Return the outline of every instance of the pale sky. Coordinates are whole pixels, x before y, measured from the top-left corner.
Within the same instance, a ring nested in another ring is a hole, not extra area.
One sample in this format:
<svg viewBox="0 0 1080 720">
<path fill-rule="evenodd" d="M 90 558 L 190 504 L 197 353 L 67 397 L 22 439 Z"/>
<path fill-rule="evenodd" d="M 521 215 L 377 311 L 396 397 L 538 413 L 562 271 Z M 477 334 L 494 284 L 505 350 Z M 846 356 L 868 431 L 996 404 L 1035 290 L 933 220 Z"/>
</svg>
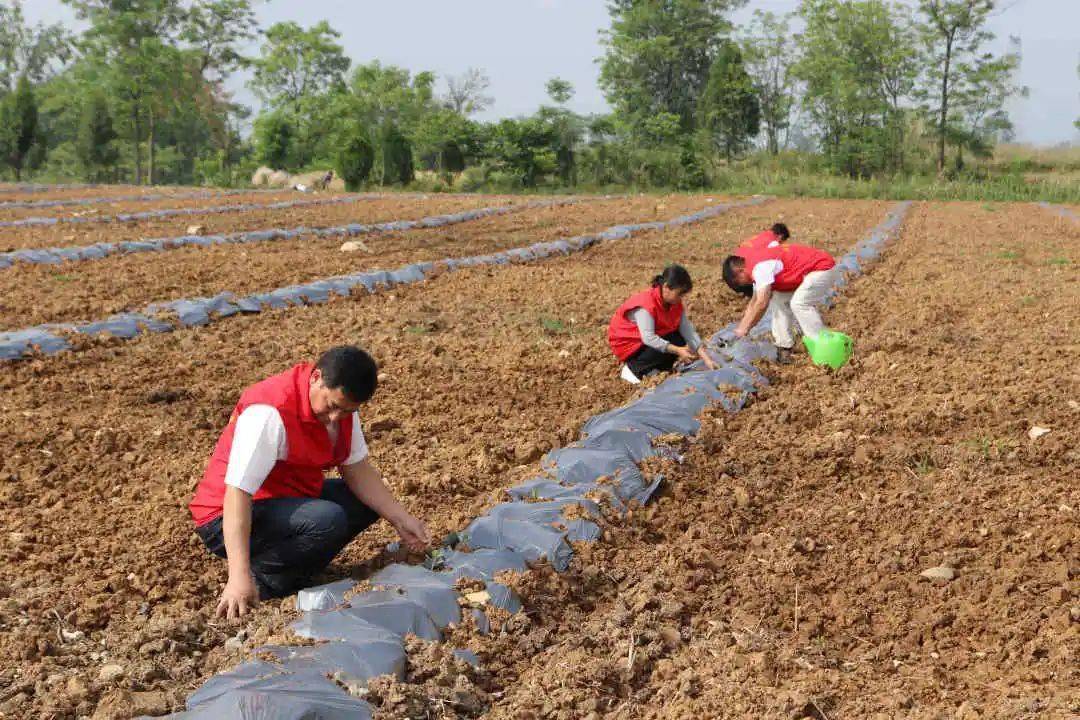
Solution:
<svg viewBox="0 0 1080 720">
<path fill-rule="evenodd" d="M 455 75 L 472 66 L 484 69 L 491 78 L 495 103 L 483 119 L 530 114 L 546 99 L 544 84 L 555 75 L 573 82 L 577 93 L 570 107 L 581 113 L 605 112 L 607 107 L 598 85 L 599 30 L 610 25 L 605 0 L 335 0 L 255 0 L 258 16 L 264 28 L 277 21 L 292 20 L 306 26 L 325 19 L 343 35 L 339 41 L 356 64 L 376 60 L 417 71 L 431 70 L 440 75 Z M 1031 97 L 1015 102 L 1011 110 L 1019 141 L 1045 145 L 1080 139 L 1072 124 L 1080 115 L 1080 81 L 1076 69 L 1080 58 L 1080 0 L 999 0 L 1000 11 L 990 27 L 998 36 L 991 49 L 1004 52 L 1009 34 L 1020 36 L 1023 52 L 1021 82 L 1029 86 Z M 74 28 L 74 14 L 59 0 L 27 0 L 23 8 L 30 21 L 62 22 Z M 748 7 L 735 15 L 735 23 L 746 22 L 754 8 L 783 13 L 795 9 L 799 0 L 750 0 Z M 254 99 L 238 78 L 234 82 L 239 100 L 254 105 Z"/>
</svg>

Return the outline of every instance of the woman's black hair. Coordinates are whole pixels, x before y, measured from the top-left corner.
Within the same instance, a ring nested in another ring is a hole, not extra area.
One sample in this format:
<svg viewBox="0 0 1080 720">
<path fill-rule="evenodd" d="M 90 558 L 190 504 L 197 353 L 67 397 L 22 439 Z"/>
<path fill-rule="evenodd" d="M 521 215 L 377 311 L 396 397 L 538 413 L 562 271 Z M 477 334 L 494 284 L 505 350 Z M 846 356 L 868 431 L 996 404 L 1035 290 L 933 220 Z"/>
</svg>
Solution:
<svg viewBox="0 0 1080 720">
<path fill-rule="evenodd" d="M 785 241 L 790 238 L 790 233 L 788 227 L 783 223 L 776 223 L 770 229 L 773 234 L 777 236 L 780 240 Z"/>
<path fill-rule="evenodd" d="M 671 264 L 664 269 L 662 273 L 655 276 L 652 282 L 652 287 L 658 287 L 664 285 L 674 290 L 681 290 L 685 292 L 690 292 L 694 286 L 690 275 L 686 268 L 677 264 Z"/>
<path fill-rule="evenodd" d="M 739 283 L 736 274 L 737 272 L 745 267 L 745 259 L 737 255 L 730 255 L 723 261 L 722 272 L 723 278 L 726 284 L 734 291 L 739 294 L 747 297 L 751 297 L 753 293 L 752 284 L 745 284 Z"/>
<path fill-rule="evenodd" d="M 350 401 L 356 403 L 367 402 L 375 392 L 377 385 L 378 368 L 373 358 L 363 350 L 354 346 L 338 346 L 326 351 L 319 359 L 316 364 L 322 375 L 323 384 L 330 389 L 340 388 Z"/>
</svg>

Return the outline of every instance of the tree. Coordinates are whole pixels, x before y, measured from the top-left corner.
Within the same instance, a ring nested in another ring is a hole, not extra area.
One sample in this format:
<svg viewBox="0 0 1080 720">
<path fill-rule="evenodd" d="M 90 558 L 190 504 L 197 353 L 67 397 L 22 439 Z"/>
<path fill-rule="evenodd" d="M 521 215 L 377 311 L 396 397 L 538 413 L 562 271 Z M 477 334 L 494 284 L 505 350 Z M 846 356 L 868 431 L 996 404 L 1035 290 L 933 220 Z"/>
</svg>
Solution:
<svg viewBox="0 0 1080 720">
<path fill-rule="evenodd" d="M 831 167 L 854 176 L 867 176 L 880 171 L 898 169 L 903 163 L 903 131 L 906 121 L 905 100 L 912 94 L 918 66 L 913 29 L 900 8 L 881 0 L 803 0 L 799 10 L 806 27 L 797 40 L 803 51 L 791 71 L 804 85 L 803 106 L 820 133 L 822 150 Z"/>
<path fill-rule="evenodd" d="M 712 145 L 722 152 L 729 161 L 748 146 L 749 142 L 759 131 L 760 111 L 752 80 L 744 68 L 741 51 L 734 42 L 726 41 L 722 46 L 711 68 L 709 78 L 699 101 L 700 126 Z"/>
<path fill-rule="evenodd" d="M 348 191 L 358 191 L 370 175 L 374 161 L 374 153 L 371 144 L 358 128 L 354 128 L 353 133 L 344 143 L 339 151 L 336 166 L 340 177 L 344 180 Z"/>
<path fill-rule="evenodd" d="M 945 170 L 946 144 L 949 131 L 950 100 L 969 72 L 973 72 L 978 60 L 981 46 L 994 36 L 984 28 L 995 5 L 994 0 L 920 0 L 919 9 L 926 18 L 921 28 L 927 59 L 927 83 L 934 89 L 927 92 L 932 104 L 930 110 L 936 116 L 937 156 L 938 172 Z"/>
<path fill-rule="evenodd" d="M 114 143 L 117 138 L 107 101 L 103 93 L 99 91 L 91 94 L 84 104 L 81 114 L 76 142 L 76 151 L 79 159 L 91 180 L 100 180 L 102 170 L 108 170 L 117 163 L 118 153 Z"/>
<path fill-rule="evenodd" d="M 414 180 L 414 170 L 411 144 L 394 123 L 387 123 L 382 129 L 380 143 L 382 162 L 382 176 L 380 184 L 385 185 L 399 184 L 406 185 Z"/>
<path fill-rule="evenodd" d="M 290 120 L 283 111 L 276 111 L 259 117 L 255 122 L 254 133 L 254 139 L 256 150 L 256 156 L 260 162 L 274 169 L 286 169 L 290 166 L 293 155 L 293 150 L 295 130 Z"/>
<path fill-rule="evenodd" d="M 544 161 L 550 154 L 554 139 L 554 132 L 550 124 L 538 117 L 519 119 L 503 119 L 493 126 L 488 151 L 493 160 L 505 170 L 515 175 L 520 185 L 526 188 L 535 187 L 539 176 L 547 165 Z"/>
<path fill-rule="evenodd" d="M 47 25 L 40 23 L 33 27 L 26 25 L 20 0 L 14 0 L 10 4 L 0 1 L 0 82 L 4 93 L 12 91 L 19 77 L 26 77 L 34 84 L 42 83 L 54 75 L 58 67 L 69 61 L 73 54 L 73 40 L 62 24 Z"/>
<path fill-rule="evenodd" d="M 38 138 L 38 114 L 37 103 L 29 80 L 24 76 L 19 79 L 15 91 L 4 97 L 0 113 L 0 130 L 3 134 L 0 144 L 3 151 L 3 161 L 15 171 L 16 180 L 20 180 L 27 157 Z"/>
<path fill-rule="evenodd" d="M 605 53 L 601 61 L 600 85 L 618 117 L 636 131 L 641 131 L 650 120 L 661 113 L 678 117 L 680 132 L 688 133 L 694 130 L 698 101 L 721 43 L 729 33 L 731 25 L 725 14 L 745 4 L 744 0 L 613 0 L 608 4 L 612 22 L 610 30 L 601 32 Z"/>
<path fill-rule="evenodd" d="M 963 152 L 965 148 L 978 157 L 989 157 L 998 140 L 1010 140 L 1013 135 L 1013 124 L 1005 108 L 1009 99 L 1016 96 L 1027 97 L 1029 90 L 1016 81 L 1021 61 L 1020 39 L 1013 36 L 1010 40 L 1010 51 L 1000 57 L 986 56 L 978 58 L 975 65 L 964 73 L 964 84 L 953 92 L 953 104 L 955 111 L 950 119 L 949 136 L 956 149 L 956 170 L 963 169 Z"/>
<path fill-rule="evenodd" d="M 574 87 L 570 82 L 558 77 L 554 77 L 547 82 L 545 89 L 550 99 L 557 104 L 564 105 L 571 99 L 575 93 Z"/>
<path fill-rule="evenodd" d="M 198 59 L 199 73 L 215 86 L 219 86 L 235 71 L 249 66 L 252 61 L 241 52 L 240 45 L 256 38 L 257 24 L 250 0 L 196 0 L 190 9 L 186 24 L 181 34 L 182 39 L 190 44 Z"/>
<path fill-rule="evenodd" d="M 759 104 L 761 125 L 765 135 L 767 149 L 770 154 L 777 155 L 782 145 L 781 138 L 790 128 L 792 111 L 796 101 L 795 95 L 796 83 L 791 71 L 795 56 L 789 49 L 792 34 L 788 17 L 779 17 L 770 12 L 757 10 L 746 32 L 742 38 L 744 67 L 751 78 Z"/>
<path fill-rule="evenodd" d="M 298 111 L 302 100 L 320 96 L 344 86 L 344 76 L 352 63 L 336 40 L 341 35 L 325 21 L 306 29 L 292 21 L 276 23 L 267 30 L 259 58 L 254 61 L 255 73 L 250 85 L 255 94 L 272 108 L 287 108 Z"/>
<path fill-rule="evenodd" d="M 447 91 L 444 97 L 444 104 L 455 113 L 467 117 L 484 111 L 492 105 L 494 99 L 485 94 L 490 86 L 490 79 L 483 70 L 475 68 L 468 68 L 464 73 L 458 76 L 450 76 L 446 78 Z"/>
</svg>

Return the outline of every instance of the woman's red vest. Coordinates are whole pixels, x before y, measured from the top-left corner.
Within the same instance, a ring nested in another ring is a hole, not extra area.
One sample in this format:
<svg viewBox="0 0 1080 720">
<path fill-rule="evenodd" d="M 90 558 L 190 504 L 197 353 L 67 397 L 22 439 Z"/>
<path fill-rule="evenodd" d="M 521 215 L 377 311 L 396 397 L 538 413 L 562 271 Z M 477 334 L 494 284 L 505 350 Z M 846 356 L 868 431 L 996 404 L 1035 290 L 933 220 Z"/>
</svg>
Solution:
<svg viewBox="0 0 1080 720">
<path fill-rule="evenodd" d="M 336 444 L 332 446 L 326 428 L 313 413 L 310 402 L 309 388 L 313 364 L 300 364 L 287 371 L 252 385 L 243 392 L 218 442 L 189 508 L 197 526 L 205 525 L 222 514 L 225 491 L 225 476 L 237 420 L 246 407 L 257 404 L 270 405 L 278 410 L 286 430 L 287 458 L 277 462 L 252 499 L 256 500 L 287 497 L 317 497 L 321 494 L 325 471 L 339 465 L 347 459 L 351 448 L 353 420 L 350 413 L 339 420 Z"/>
<path fill-rule="evenodd" d="M 770 243 L 780 241 L 780 237 L 770 230 L 766 230 L 740 244 L 741 249 L 749 248 L 756 249 L 768 247 Z"/>
<path fill-rule="evenodd" d="M 666 307 L 661 297 L 661 287 L 655 287 L 633 295 L 621 305 L 611 319 L 608 330 L 609 345 L 619 360 L 626 361 L 644 345 L 638 327 L 627 315 L 636 308 L 643 308 L 653 317 L 655 324 L 655 331 L 658 336 L 663 336 L 678 330 L 683 312 L 683 303 L 672 304 Z"/>
<path fill-rule="evenodd" d="M 752 274 L 754 267 L 759 263 L 766 260 L 780 260 L 784 267 L 775 278 L 773 285 L 774 291 L 791 292 L 798 288 L 808 274 L 815 271 L 828 270 L 835 266 L 835 261 L 830 254 L 820 249 L 794 244 L 785 244 L 779 246 L 771 247 L 751 248 L 741 247 L 736 250 L 735 254 L 745 259 L 747 272 Z"/>
</svg>

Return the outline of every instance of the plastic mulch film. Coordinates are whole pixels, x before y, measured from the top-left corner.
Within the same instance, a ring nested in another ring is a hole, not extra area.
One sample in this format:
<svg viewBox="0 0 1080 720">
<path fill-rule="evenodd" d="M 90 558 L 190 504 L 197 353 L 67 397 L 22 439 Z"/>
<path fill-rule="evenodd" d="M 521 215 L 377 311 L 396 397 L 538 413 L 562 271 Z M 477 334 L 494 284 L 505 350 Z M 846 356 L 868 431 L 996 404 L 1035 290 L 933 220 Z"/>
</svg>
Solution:
<svg viewBox="0 0 1080 720">
<path fill-rule="evenodd" d="M 348 296 L 357 286 L 371 292 L 401 284 L 423 281 L 436 267 L 445 267 L 449 270 L 483 264 L 506 264 L 518 260 L 519 249 L 499 253 L 431 262 L 410 264 L 392 271 L 371 271 L 329 278 L 240 297 L 226 291 L 210 298 L 191 298 L 151 304 L 140 313 L 126 313 L 91 323 L 53 324 L 0 333 L 0 360 L 15 360 L 39 352 L 51 354 L 72 348 L 62 337 L 63 332 L 81 334 L 103 334 L 128 340 L 144 332 L 167 332 L 177 328 L 205 325 L 217 318 L 328 301 L 332 295 Z M 661 229 L 711 218 L 733 208 L 760 204 L 769 198 L 759 197 L 736 203 L 717 204 L 703 211 L 664 222 L 620 227 L 619 238 L 633 229 Z M 529 257 L 537 258 L 583 250 L 601 240 L 601 234 L 527 246 Z M 565 204 L 575 201 L 553 201 L 475 210 L 444 217 L 471 218 L 477 213 L 499 214 L 542 205 Z M 351 225 L 317 232 L 351 235 L 374 231 L 391 223 L 373 225 Z M 267 239 L 298 236 L 298 231 L 271 230 L 239 234 L 250 238 Z M 213 237 L 191 237 L 174 240 L 200 244 L 216 241 Z M 157 240 L 139 243 L 120 243 L 147 249 L 160 249 L 153 245 Z M 94 253 L 103 253 L 103 245 L 94 246 Z M 0 254 L 0 268 L 4 267 L 5 257 Z M 401 221 L 406 224 L 424 221 Z"/>
<path fill-rule="evenodd" d="M 1056 205 L 1046 202 L 1038 202 L 1039 206 L 1062 217 L 1064 217 L 1076 221 L 1080 221 L 1080 217 L 1075 212 L 1068 208 L 1060 205 Z"/>
<path fill-rule="evenodd" d="M 298 611 L 327 610 L 343 605 L 345 601 L 345 594 L 356 586 L 356 581 L 349 579 L 344 579 L 335 582 L 301 590 L 297 595 L 296 606 Z"/>
<path fill-rule="evenodd" d="M 565 533 L 548 526 L 524 521 L 483 516 L 473 521 L 465 530 L 469 547 L 513 550 L 522 554 L 529 564 L 545 559 L 558 571 L 564 571 L 568 566 L 572 551 L 565 538 Z"/>
<path fill-rule="evenodd" d="M 253 692 L 274 692 L 273 688 L 308 689 L 309 678 L 330 675 L 361 679 L 372 671 L 370 647 L 382 644 L 386 649 L 385 663 L 404 662 L 402 635 L 412 632 L 426 639 L 438 639 L 438 627 L 458 621 L 454 584 L 462 578 L 484 580 L 488 604 L 515 612 L 521 609 L 520 599 L 506 586 L 493 581 L 499 571 L 524 571 L 530 563 L 546 558 L 559 571 L 567 569 L 572 550 L 567 541 L 596 539 L 600 533 L 600 509 L 594 494 L 606 491 L 616 507 L 632 498 L 645 503 L 662 480 L 658 477 L 647 489 L 637 462 L 666 450 L 653 446 L 652 439 L 670 433 L 692 435 L 700 428 L 696 416 L 711 403 L 735 412 L 766 379 L 750 362 L 771 357 L 766 352 L 769 317 L 765 317 L 745 339 L 735 340 L 728 326 L 711 337 L 708 345 L 724 359 L 717 371 L 695 366 L 672 376 L 631 404 L 587 421 L 581 442 L 546 454 L 542 464 L 549 477 L 537 477 L 506 491 L 514 501 L 498 504 L 459 533 L 470 552 L 446 548 L 431 554 L 425 567 L 391 564 L 369 579 L 375 590 L 349 598 L 349 605 L 326 611 L 309 611 L 291 627 L 301 637 L 340 641 L 312 648 L 267 648 L 282 664 L 250 663 L 207 683 L 188 701 L 199 701 L 213 695 L 223 717 L 240 717 L 237 703 Z M 881 244 L 895 233 L 908 205 L 900 204 L 848 258 L 861 251 L 865 258 L 877 259 Z M 303 606 L 340 605 L 351 586 L 351 580 L 302 591 Z M 482 609 L 469 609 L 480 633 L 488 633 L 491 625 Z M 367 645 L 362 653 L 353 653 L 348 644 Z M 575 505 L 577 518 L 569 519 L 566 512 Z M 843 282 L 843 274 L 836 273 L 835 288 Z M 454 653 L 472 663 L 475 656 Z M 641 491 L 629 499 L 625 496 L 636 488 Z"/>
<path fill-rule="evenodd" d="M 374 715 L 371 705 L 350 695 L 320 672 L 287 673 L 277 672 L 248 679 L 235 675 L 235 671 L 214 678 L 188 698 L 187 711 L 170 716 L 175 719 L 190 720 L 355 720 L 369 719 Z M 223 678 L 227 680 L 208 691 L 207 686 Z M 274 669 L 273 665 L 260 663 Z"/>
<path fill-rule="evenodd" d="M 0 221 L 0 228 L 8 227 L 53 226 L 61 224 L 71 224 L 76 225 L 126 223 L 175 217 L 193 217 L 257 211 L 272 211 L 295 208 L 341 205 L 373 200 L 391 196 L 384 194 L 359 194 L 340 197 L 275 202 L 271 203 L 238 203 L 208 207 L 176 208 L 107 215 L 77 217 L 33 217 L 16 220 Z"/>
<path fill-rule="evenodd" d="M 563 206 L 582 202 L 578 200 L 555 200 L 551 201 L 535 201 L 514 205 L 489 207 L 469 211 L 405 221 L 394 221 L 370 224 L 355 224 L 324 228 L 295 227 L 290 229 L 269 229 L 239 232 L 223 235 L 186 235 L 137 241 L 129 241 L 80 246 L 17 250 L 0 254 L 0 270 L 19 262 L 41 264 L 97 260 L 110 255 L 160 251 L 190 246 L 203 247 L 214 245 L 290 240 L 309 234 L 325 237 L 352 237 L 373 233 L 445 226 L 537 208 Z"/>
<path fill-rule="evenodd" d="M 261 654 L 273 656 L 284 672 L 299 673 L 316 672 L 330 677 L 338 673 L 350 682 L 361 683 L 382 675 L 392 675 L 400 679 L 405 676 L 406 654 L 401 642 L 383 641 L 371 641 L 363 644 L 340 642 L 331 642 L 310 646 L 269 646 L 257 650 Z"/>
<path fill-rule="evenodd" d="M 85 206 L 99 204 L 138 202 L 148 202 L 166 200 L 194 200 L 242 194 L 249 194 L 267 191 L 236 190 L 201 191 L 177 194 L 137 194 L 124 196 L 81 198 L 73 198 L 50 200 L 6 201 L 0 202 L 0 209 L 49 208 L 71 206 Z"/>
</svg>

